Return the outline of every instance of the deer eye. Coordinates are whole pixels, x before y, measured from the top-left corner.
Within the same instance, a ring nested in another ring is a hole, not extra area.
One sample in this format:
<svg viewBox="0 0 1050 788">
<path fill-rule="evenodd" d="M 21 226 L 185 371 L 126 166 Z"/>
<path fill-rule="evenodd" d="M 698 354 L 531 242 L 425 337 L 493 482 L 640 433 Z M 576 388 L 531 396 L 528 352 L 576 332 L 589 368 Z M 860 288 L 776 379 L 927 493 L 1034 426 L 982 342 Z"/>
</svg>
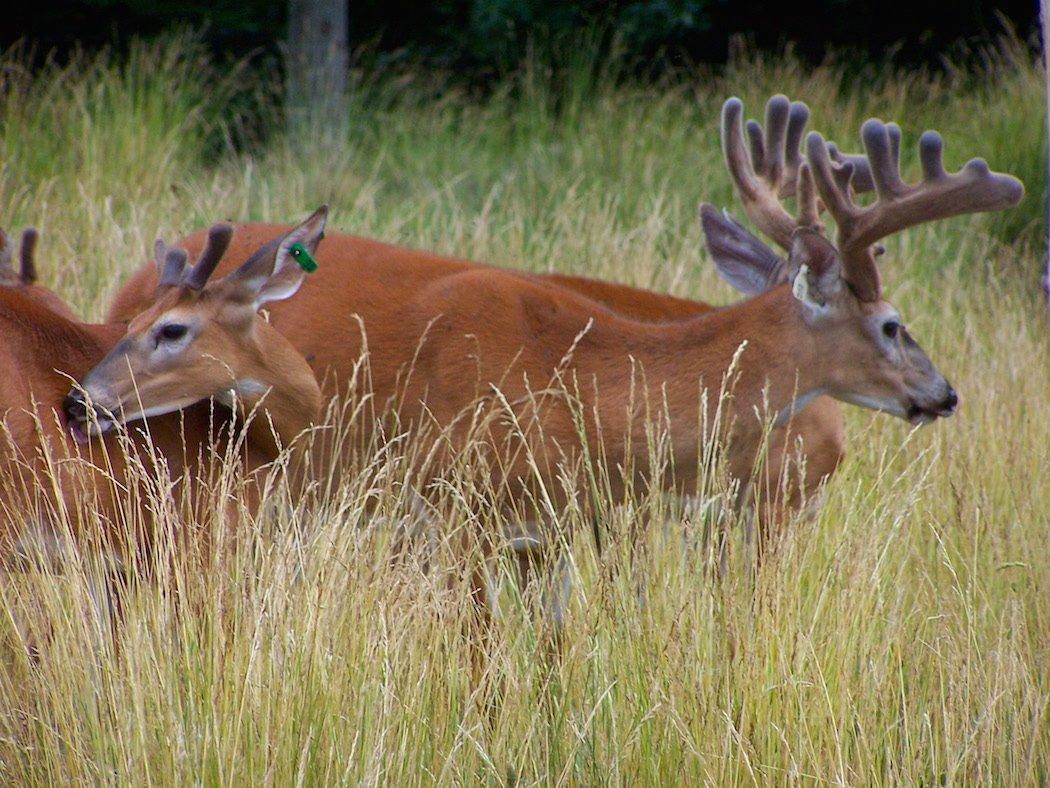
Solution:
<svg viewBox="0 0 1050 788">
<path fill-rule="evenodd" d="M 162 326 L 158 332 L 158 344 L 161 342 L 173 342 L 181 339 L 187 334 L 188 328 L 185 324 L 170 323 Z"/>
<path fill-rule="evenodd" d="M 902 327 L 901 323 L 893 320 L 889 320 L 883 324 L 882 329 L 883 334 L 889 339 L 894 340 L 899 336 Z"/>
</svg>

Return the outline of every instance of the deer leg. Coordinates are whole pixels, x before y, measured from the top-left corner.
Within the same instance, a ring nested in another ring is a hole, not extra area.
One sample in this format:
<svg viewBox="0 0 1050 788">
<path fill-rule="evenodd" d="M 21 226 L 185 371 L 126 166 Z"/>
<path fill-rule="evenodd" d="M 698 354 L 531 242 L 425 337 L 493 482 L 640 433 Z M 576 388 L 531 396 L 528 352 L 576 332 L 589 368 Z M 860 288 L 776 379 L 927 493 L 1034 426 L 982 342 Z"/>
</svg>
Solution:
<svg viewBox="0 0 1050 788">
<path fill-rule="evenodd" d="M 844 459 L 844 434 L 841 414 L 836 403 L 815 403 L 798 415 L 788 428 L 774 430 L 763 474 L 763 487 L 756 514 L 759 536 L 759 556 L 774 547 L 784 535 L 788 521 L 799 515 L 810 518 L 815 516 L 822 501 L 825 484 Z"/>
<path fill-rule="evenodd" d="M 569 597 L 571 593 L 571 578 L 569 562 L 565 547 L 557 537 L 542 532 L 533 521 L 525 524 L 522 534 L 511 539 L 511 548 L 517 565 L 519 584 L 525 605 L 536 622 L 539 630 L 538 637 L 549 657 L 556 661 L 560 657 L 562 633 Z"/>
<path fill-rule="evenodd" d="M 598 555 L 601 581 L 604 587 L 603 592 L 613 589 L 620 572 L 618 559 L 620 555 L 619 548 L 625 545 L 627 550 L 627 571 L 629 579 L 635 586 L 636 601 L 641 609 L 646 605 L 644 569 L 647 563 L 648 553 L 644 539 L 647 533 L 651 518 L 648 512 L 637 513 L 628 524 L 625 533 L 603 543 L 598 542 L 599 550 Z M 600 532 L 600 523 L 595 518 L 594 533 L 597 542 Z"/>
<path fill-rule="evenodd" d="M 629 568 L 631 579 L 634 585 L 634 593 L 637 606 L 643 612 L 647 606 L 648 598 L 648 582 L 649 570 L 652 558 L 649 541 L 653 518 L 652 512 L 647 511 L 638 514 L 630 523 L 628 529 L 628 550 Z M 669 524 L 665 520 L 662 532 L 666 534 Z"/>
</svg>

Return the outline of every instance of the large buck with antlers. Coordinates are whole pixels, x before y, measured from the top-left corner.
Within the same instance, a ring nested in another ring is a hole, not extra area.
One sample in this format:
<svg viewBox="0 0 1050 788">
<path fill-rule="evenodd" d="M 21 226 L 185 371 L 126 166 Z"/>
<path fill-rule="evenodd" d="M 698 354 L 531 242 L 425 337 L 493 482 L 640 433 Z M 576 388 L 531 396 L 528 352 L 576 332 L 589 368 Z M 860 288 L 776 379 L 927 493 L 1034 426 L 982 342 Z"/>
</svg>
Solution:
<svg viewBox="0 0 1050 788">
<path fill-rule="evenodd" d="M 727 164 L 750 219 L 788 253 L 776 285 L 740 304 L 668 324 L 634 321 L 558 284 L 515 272 L 396 249 L 373 241 L 334 234 L 326 241 L 322 268 L 329 278 L 308 281 L 297 309 L 275 303 L 269 318 L 324 378 L 343 377 L 365 347 L 357 316 L 367 336 L 375 398 L 397 410 L 400 424 L 430 428 L 434 440 L 453 449 L 478 438 L 501 456 L 491 464 L 496 486 L 517 496 L 544 487 L 540 518 L 558 513 L 558 468 L 574 467 L 587 447 L 596 450 L 616 493 L 645 481 L 648 462 L 644 400 L 658 405 L 667 415 L 676 490 L 688 491 L 695 483 L 704 446 L 720 441 L 732 473 L 746 479 L 764 429 L 764 413 L 782 422 L 823 394 L 922 424 L 954 412 L 957 395 L 904 328 L 898 312 L 883 298 L 875 258 L 878 240 L 912 225 L 969 212 L 998 210 L 1017 203 L 1024 189 L 1014 177 L 991 173 L 983 162 L 973 160 L 957 173 L 948 175 L 940 164 L 941 138 L 929 131 L 920 142 L 924 179 L 911 187 L 899 178 L 895 127 L 869 120 L 861 132 L 877 201 L 861 208 L 849 196 L 859 159 L 836 162 L 825 141 L 815 132 L 807 136 L 804 161 L 789 140 L 783 160 L 753 132 L 750 158 L 740 123 L 741 104 L 732 98 L 723 111 L 723 141 Z M 715 395 L 735 363 L 735 378 L 721 430 L 706 429 L 697 417 L 705 391 Z M 818 195 L 839 227 L 833 244 L 819 223 Z M 253 243 L 278 228 L 254 225 L 238 229 Z M 794 217 L 781 205 L 784 190 L 796 193 L 799 209 Z M 477 413 L 489 416 L 479 434 Z M 442 472 L 437 462 L 424 475 Z"/>
<path fill-rule="evenodd" d="M 210 479 L 214 458 L 227 454 L 220 444 L 233 438 L 232 455 L 240 457 L 249 472 L 261 469 L 276 457 L 273 433 L 286 446 L 318 416 L 321 392 L 307 363 L 255 314 L 255 300 L 263 293 L 285 298 L 293 293 L 298 275 L 278 266 L 273 254 L 261 254 L 206 291 L 203 284 L 229 244 L 229 226 L 214 227 L 196 265 L 187 267 L 185 250 L 157 247 L 166 275 L 160 300 L 179 301 L 182 316 L 199 333 L 211 335 L 223 359 L 223 371 L 205 379 L 202 368 L 176 359 L 157 359 L 157 374 L 182 395 L 182 413 L 143 413 L 147 421 L 128 430 L 126 444 L 117 434 L 106 434 L 100 442 L 88 439 L 100 431 L 110 433 L 105 416 L 90 419 L 79 390 L 69 393 L 71 379 L 86 376 L 90 369 L 128 348 L 126 324 L 83 324 L 54 293 L 35 284 L 35 230 L 23 233 L 20 274 L 9 263 L 11 249 L 5 238 L 0 254 L 0 370 L 0 515 L 3 563 L 21 551 L 46 550 L 62 542 L 63 531 L 101 528 L 109 532 L 90 535 L 113 549 L 137 551 L 144 545 L 125 541 L 150 538 L 149 507 L 135 512 L 135 501 L 149 497 L 132 495 L 128 487 L 142 478 L 128 472 L 128 455 L 151 471 L 165 471 L 177 485 L 189 485 L 187 501 Z M 256 409 L 249 434 L 242 439 L 232 428 L 233 411 L 201 401 L 213 396 L 232 405 L 227 393 L 236 388 L 240 413 Z M 156 352 L 165 353 L 180 338 L 164 330 L 150 337 Z M 252 380 L 250 391 L 237 383 Z M 177 294 L 193 291 L 196 299 Z"/>
</svg>

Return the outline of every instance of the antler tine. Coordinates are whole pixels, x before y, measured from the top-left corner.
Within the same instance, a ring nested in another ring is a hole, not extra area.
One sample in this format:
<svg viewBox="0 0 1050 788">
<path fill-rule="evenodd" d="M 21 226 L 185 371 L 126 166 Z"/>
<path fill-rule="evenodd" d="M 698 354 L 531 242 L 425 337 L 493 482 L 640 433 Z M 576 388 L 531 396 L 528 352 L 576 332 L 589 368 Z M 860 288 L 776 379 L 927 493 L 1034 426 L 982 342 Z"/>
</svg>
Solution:
<svg viewBox="0 0 1050 788">
<path fill-rule="evenodd" d="M 767 159 L 764 163 L 764 174 L 767 181 L 779 193 L 782 181 L 785 180 L 784 159 L 784 150 L 788 121 L 791 105 L 786 96 L 779 94 L 770 98 L 766 106 L 766 117 Z"/>
<path fill-rule="evenodd" d="M 920 158 L 924 180 L 932 180 L 944 177 L 947 175 L 942 163 L 943 141 L 941 137 L 936 131 L 928 130 L 921 135 L 919 143 L 920 151 Z"/>
<path fill-rule="evenodd" d="M 861 130 L 861 136 L 871 170 L 871 174 L 878 201 L 891 200 L 902 195 L 908 188 L 900 176 L 899 143 L 895 150 L 891 142 L 889 127 L 880 120 L 872 118 L 864 123 Z M 898 138 L 900 133 L 898 128 L 897 134 Z"/>
<path fill-rule="evenodd" d="M 842 176 L 855 193 L 863 193 L 875 190 L 875 184 L 867 157 L 863 154 L 850 154 L 840 152 L 832 141 L 827 144 L 831 160 L 840 166 L 833 171 L 840 173 L 848 166 L 852 168 L 852 181 Z M 890 138 L 891 153 L 895 161 L 899 161 L 901 138 L 901 128 L 895 123 L 888 123 L 886 128 Z"/>
<path fill-rule="evenodd" d="M 740 125 L 742 113 L 742 104 L 739 99 L 732 97 L 723 104 L 721 133 L 724 159 L 732 180 L 745 199 L 754 199 L 759 191 L 759 187 L 755 173 L 744 149 Z"/>
<path fill-rule="evenodd" d="M 803 162 L 800 148 L 805 128 L 810 114 L 808 106 L 804 102 L 796 101 L 790 105 L 786 138 L 784 149 L 788 177 L 784 179 L 780 194 L 784 197 L 789 196 L 794 191 L 797 181 L 797 175 Z"/>
<path fill-rule="evenodd" d="M 185 271 L 187 259 L 187 254 L 185 250 L 180 248 L 168 248 L 159 238 L 155 245 L 155 257 L 160 268 L 160 274 L 157 287 L 173 287 L 179 285 L 183 278 Z"/>
<path fill-rule="evenodd" d="M 810 132 L 806 140 L 807 160 L 815 181 L 820 197 L 840 228 L 857 209 L 852 201 L 846 188 L 840 188 L 844 179 L 842 175 L 837 175 L 836 171 L 852 176 L 855 172 L 852 162 L 846 162 L 836 168 L 832 163 L 828 147 L 822 136 L 817 132 Z"/>
<path fill-rule="evenodd" d="M 811 227 L 820 229 L 819 212 L 816 190 L 812 172 L 808 164 L 804 162 L 799 165 L 797 180 L 798 203 L 797 226 L 802 227 Z"/>
<path fill-rule="evenodd" d="M 169 248 L 161 238 L 156 238 L 153 247 L 153 258 L 158 276 L 157 289 L 178 286 L 182 280 L 184 265 L 179 267 L 175 270 L 167 264 L 167 256 Z M 183 264 L 186 259 L 183 255 Z"/>
<path fill-rule="evenodd" d="M 23 283 L 28 284 L 34 283 L 38 276 L 35 261 L 35 252 L 39 234 L 35 228 L 29 227 L 24 230 L 21 237 L 20 254 L 20 277 Z"/>
<path fill-rule="evenodd" d="M 188 287 L 195 290 L 202 290 L 209 278 L 214 271 L 228 247 L 234 230 L 230 224 L 220 223 L 212 226 L 209 230 L 206 245 L 197 262 L 184 274 L 183 283 Z"/>
<path fill-rule="evenodd" d="M 828 145 L 819 133 L 811 131 L 806 140 L 807 158 L 816 188 L 829 212 L 835 220 L 838 228 L 838 246 L 842 255 L 843 277 L 861 300 L 875 301 L 881 292 L 881 284 L 878 270 L 872 250 L 867 248 L 860 254 L 847 254 L 842 240 L 849 237 L 863 212 L 850 198 L 848 185 L 854 170 L 852 162 L 844 162 L 837 170 L 846 173 L 845 177 L 838 175 L 832 163 Z"/>
<path fill-rule="evenodd" d="M 874 191 L 875 186 L 869 163 L 866 157 L 858 154 L 846 154 L 840 163 L 832 167 L 832 173 L 839 191 L 847 195 L 857 193 Z M 894 124 L 890 124 L 891 142 L 894 146 L 895 156 L 899 156 L 900 129 Z M 885 247 L 880 244 L 875 244 L 872 249 L 873 255 L 877 257 L 885 253 Z M 828 149 L 834 159 L 834 146 L 828 142 Z M 896 129 L 896 137 L 892 133 L 893 129 Z"/>
<path fill-rule="evenodd" d="M 851 161 L 846 161 L 842 163 L 831 167 L 832 176 L 839 190 L 845 194 L 855 193 L 852 187 L 857 171 L 855 164 Z M 864 165 L 864 169 L 870 179 L 870 169 L 865 158 Z M 872 180 L 870 188 L 874 189 L 874 183 Z"/>
<path fill-rule="evenodd" d="M 158 268 L 158 273 L 162 270 L 166 254 L 167 247 L 163 239 L 157 238 L 154 243 L 153 248 L 153 255 L 154 261 Z"/>
<path fill-rule="evenodd" d="M 764 171 L 766 167 L 766 152 L 764 136 L 761 127 L 757 121 L 749 118 L 744 126 L 748 139 L 751 167 L 756 174 Z"/>
<path fill-rule="evenodd" d="M 745 213 L 757 228 L 786 250 L 790 249 L 795 222 L 779 202 L 778 195 L 779 184 L 768 179 L 770 165 L 774 159 L 783 160 L 763 140 L 761 130 L 754 122 L 748 124 L 752 154 L 750 158 L 745 148 L 741 119 L 743 107 L 739 99 L 733 97 L 725 102 L 722 113 L 722 139 L 724 156 L 727 168 L 740 196 Z M 789 106 L 786 97 L 774 96 L 767 106 L 767 117 L 773 118 L 772 125 L 786 124 Z"/>
</svg>

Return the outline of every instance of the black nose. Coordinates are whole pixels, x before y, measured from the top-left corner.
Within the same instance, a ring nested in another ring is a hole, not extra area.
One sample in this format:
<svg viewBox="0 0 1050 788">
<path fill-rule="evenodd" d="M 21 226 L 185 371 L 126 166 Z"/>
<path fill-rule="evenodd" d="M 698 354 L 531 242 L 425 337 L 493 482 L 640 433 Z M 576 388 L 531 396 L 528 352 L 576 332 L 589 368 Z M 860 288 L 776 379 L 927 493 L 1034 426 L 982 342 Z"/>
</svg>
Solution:
<svg viewBox="0 0 1050 788">
<path fill-rule="evenodd" d="M 87 419 L 87 410 L 86 403 L 82 395 L 79 391 L 74 389 L 69 392 L 63 401 L 63 409 L 67 419 L 83 421 Z"/>
<path fill-rule="evenodd" d="M 948 392 L 942 403 L 942 409 L 949 411 L 954 411 L 958 403 L 958 397 L 954 389 L 949 386 L 948 388 Z"/>
</svg>

